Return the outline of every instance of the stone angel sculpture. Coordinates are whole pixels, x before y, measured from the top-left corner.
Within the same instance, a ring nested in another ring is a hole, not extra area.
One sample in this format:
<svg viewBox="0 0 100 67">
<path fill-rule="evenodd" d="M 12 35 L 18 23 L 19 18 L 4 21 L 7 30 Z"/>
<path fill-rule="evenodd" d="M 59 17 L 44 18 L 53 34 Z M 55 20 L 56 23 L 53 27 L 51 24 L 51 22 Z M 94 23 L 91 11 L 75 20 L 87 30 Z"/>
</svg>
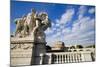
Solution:
<svg viewBox="0 0 100 67">
<path fill-rule="evenodd" d="M 20 37 L 25 37 L 29 35 L 30 35 L 31 31 L 32 33 L 33 28 L 35 25 L 35 19 L 36 13 L 34 9 L 33 10 L 32 8 L 30 13 L 27 13 L 29 14 L 25 16 L 25 15 L 21 18 L 19 18 L 15 19 L 16 27 L 16 29 L 15 36 Z"/>
<path fill-rule="evenodd" d="M 20 37 L 21 35 L 21 33 L 24 27 L 24 20 L 25 22 L 24 17 L 21 18 L 18 18 L 14 20 L 14 21 L 16 25 L 16 29 L 15 36 Z"/>
<path fill-rule="evenodd" d="M 51 24 L 49 18 L 48 20 L 48 15 L 46 13 L 42 12 L 37 16 L 36 20 L 35 24 L 36 22 L 36 25 L 33 30 L 33 34 L 34 40 L 35 42 L 39 41 L 37 42 L 45 42 L 45 36 L 46 38 L 44 31 L 49 27 L 51 27 Z"/>
<path fill-rule="evenodd" d="M 44 12 L 42 12 L 38 14 L 36 13 L 35 9 L 31 9 L 31 12 L 27 14 L 29 15 L 24 16 L 21 18 L 16 19 L 15 21 L 16 25 L 16 29 L 15 36 L 20 37 L 32 36 L 35 42 L 36 41 L 45 41 L 45 35 L 44 31 L 49 27 L 51 27 L 51 22 L 49 18 L 48 19 L 48 14 Z"/>
</svg>

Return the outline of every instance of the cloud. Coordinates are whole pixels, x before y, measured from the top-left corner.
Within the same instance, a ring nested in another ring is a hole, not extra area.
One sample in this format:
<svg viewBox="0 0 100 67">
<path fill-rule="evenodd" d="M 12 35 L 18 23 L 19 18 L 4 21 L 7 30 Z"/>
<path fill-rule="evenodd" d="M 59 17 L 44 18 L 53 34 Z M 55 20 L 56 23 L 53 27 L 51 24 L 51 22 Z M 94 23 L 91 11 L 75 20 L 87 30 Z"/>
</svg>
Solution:
<svg viewBox="0 0 100 67">
<path fill-rule="evenodd" d="M 81 23 L 80 30 L 87 31 L 95 29 L 95 19 L 91 19 L 87 20 L 85 22 Z"/>
<path fill-rule="evenodd" d="M 49 28 L 44 32 L 48 35 L 48 34 L 52 34 L 53 32 L 54 31 L 50 28 Z"/>
<path fill-rule="evenodd" d="M 66 35 L 70 33 L 71 33 L 71 29 L 67 28 L 64 28 L 63 27 L 62 32 L 65 36 L 66 33 Z"/>
<path fill-rule="evenodd" d="M 58 23 L 55 24 L 56 27 L 60 27 L 60 24 Z"/>
<path fill-rule="evenodd" d="M 87 8 L 85 6 L 81 6 L 78 8 L 78 12 L 75 14 L 77 14 L 76 17 L 79 17 L 77 19 L 73 20 L 71 19 L 76 16 L 74 16 L 75 12 L 74 10 L 71 6 L 71 9 L 67 9 L 65 13 L 62 14 L 60 19 L 56 19 L 54 24 L 53 25 L 52 29 L 51 29 L 54 34 L 52 36 L 48 36 L 47 40 L 49 43 L 50 44 L 54 45 L 52 44 L 56 41 L 61 41 L 65 42 L 66 45 L 78 45 L 76 44 L 87 45 L 94 44 L 95 42 L 95 18 L 91 18 L 91 16 L 84 16 L 84 15 L 87 11 Z M 71 21 L 72 22 L 70 27 L 66 27 L 67 23 L 71 23 L 68 21 Z M 92 8 L 88 10 L 89 11 L 91 10 L 90 14 L 91 12 L 92 14 L 93 9 Z"/>
<path fill-rule="evenodd" d="M 85 6 L 80 6 L 78 10 L 78 19 L 81 19 L 84 15 L 84 14 L 86 11 L 87 10 Z"/>
<path fill-rule="evenodd" d="M 57 32 L 54 36 L 55 37 L 57 37 L 61 35 L 61 32 Z"/>
<path fill-rule="evenodd" d="M 84 6 L 80 6 L 78 10 L 79 12 L 77 13 L 81 14 L 84 14 L 86 11 L 86 7 Z"/>
<path fill-rule="evenodd" d="M 57 28 L 55 27 L 52 28 L 53 31 L 57 31 Z"/>
<path fill-rule="evenodd" d="M 93 14 L 95 12 L 95 8 L 92 8 L 87 11 L 91 14 Z"/>
<path fill-rule="evenodd" d="M 72 30 L 70 31 L 73 31 L 69 34 L 65 35 L 63 40 L 67 43 L 65 44 L 69 44 L 73 45 L 78 44 L 83 44 L 81 45 L 85 44 L 83 45 L 90 44 L 94 44 L 95 42 L 94 41 L 95 33 L 95 29 L 94 31 L 95 27 L 95 19 L 93 18 L 87 17 L 83 17 L 83 18 L 75 20 L 73 26 L 72 25 Z"/>
<path fill-rule="evenodd" d="M 95 32 L 93 31 L 88 32 L 79 34 L 81 33 L 74 33 L 64 36 L 63 40 L 64 40 L 67 45 L 75 45 L 79 44 L 83 45 L 94 44 L 94 42 Z"/>
<path fill-rule="evenodd" d="M 78 8 L 78 14 L 77 12 L 78 16 L 78 19 L 74 20 L 72 25 L 72 29 L 68 29 L 70 30 L 70 34 L 68 34 L 66 33 L 63 37 L 63 42 L 64 40 L 66 44 L 72 44 L 70 45 L 80 44 L 84 44 L 85 45 L 90 44 L 94 44 L 95 43 L 94 39 L 95 41 L 95 18 L 91 18 L 90 16 L 84 16 L 84 15 L 86 12 L 87 8 L 84 6 L 80 6 L 79 10 Z"/>
<path fill-rule="evenodd" d="M 72 31 L 75 32 L 81 32 L 84 31 L 82 32 L 88 31 L 94 29 L 95 25 L 95 19 L 93 17 L 92 19 L 89 17 L 83 17 L 83 18 L 76 20 L 74 24 L 73 25 Z"/>
<path fill-rule="evenodd" d="M 55 26 L 54 22 L 51 22 L 52 27 Z"/>
<path fill-rule="evenodd" d="M 59 20 L 57 18 L 56 21 L 57 23 L 64 24 L 70 21 L 71 21 L 72 18 L 75 12 L 74 9 L 67 9 L 65 13 L 64 12 Z"/>
<path fill-rule="evenodd" d="M 91 32 L 87 32 L 79 36 L 78 39 L 90 38 L 94 38 L 95 32 L 96 31 L 89 31 Z"/>
</svg>

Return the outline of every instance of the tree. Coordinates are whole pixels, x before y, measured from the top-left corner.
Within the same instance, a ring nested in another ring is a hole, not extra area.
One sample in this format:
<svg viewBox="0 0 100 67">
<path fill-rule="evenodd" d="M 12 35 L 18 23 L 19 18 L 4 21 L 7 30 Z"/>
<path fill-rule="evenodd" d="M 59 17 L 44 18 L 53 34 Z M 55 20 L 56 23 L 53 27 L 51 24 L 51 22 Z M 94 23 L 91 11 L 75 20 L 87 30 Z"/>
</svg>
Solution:
<svg viewBox="0 0 100 67">
<path fill-rule="evenodd" d="M 51 50 L 51 48 L 48 44 L 46 47 L 46 50 Z"/>
<path fill-rule="evenodd" d="M 70 49 L 75 49 L 75 46 L 71 46 Z"/>
<path fill-rule="evenodd" d="M 88 45 L 90 46 L 86 46 L 86 48 L 95 48 L 95 45 Z"/>
<path fill-rule="evenodd" d="M 80 49 L 84 47 L 81 45 L 75 45 L 77 46 L 75 47 Z"/>
<path fill-rule="evenodd" d="M 95 45 L 93 45 L 93 48 L 95 48 Z"/>
</svg>

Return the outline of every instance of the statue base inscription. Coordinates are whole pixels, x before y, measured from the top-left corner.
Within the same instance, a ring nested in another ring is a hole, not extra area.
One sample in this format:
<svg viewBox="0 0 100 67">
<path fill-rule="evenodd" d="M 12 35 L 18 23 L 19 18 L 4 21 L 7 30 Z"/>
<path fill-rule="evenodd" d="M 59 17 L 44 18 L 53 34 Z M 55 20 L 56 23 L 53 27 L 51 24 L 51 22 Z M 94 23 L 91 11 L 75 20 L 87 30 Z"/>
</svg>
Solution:
<svg viewBox="0 0 100 67">
<path fill-rule="evenodd" d="M 28 38 L 13 38 L 15 37 L 11 38 L 11 64 L 12 66 L 21 65 L 38 65 L 43 63 L 43 56 L 46 52 L 45 48 L 46 50 L 46 42 L 35 42 L 31 39 L 33 38 L 28 37 L 30 38 L 26 37 Z"/>
</svg>

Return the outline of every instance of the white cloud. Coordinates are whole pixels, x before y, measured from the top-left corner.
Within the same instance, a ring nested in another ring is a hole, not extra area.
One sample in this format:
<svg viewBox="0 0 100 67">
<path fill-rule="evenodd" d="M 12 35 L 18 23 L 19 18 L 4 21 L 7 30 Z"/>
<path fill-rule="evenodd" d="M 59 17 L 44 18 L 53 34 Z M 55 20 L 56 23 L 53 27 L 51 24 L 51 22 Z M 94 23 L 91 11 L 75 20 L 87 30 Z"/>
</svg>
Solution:
<svg viewBox="0 0 100 67">
<path fill-rule="evenodd" d="M 78 9 L 79 13 L 78 11 L 79 14 L 84 14 L 86 10 L 86 7 L 84 6 L 80 6 L 79 11 Z"/>
<path fill-rule="evenodd" d="M 95 27 L 95 18 L 90 18 L 90 16 L 84 16 L 85 13 L 87 9 L 85 6 L 80 6 L 80 8 L 79 8 L 77 13 L 78 15 L 78 19 L 74 20 L 72 26 L 72 28 L 68 28 L 65 26 L 67 22 L 71 21 L 75 11 L 73 10 L 75 9 L 67 9 L 65 13 L 62 14 L 60 19 L 56 19 L 56 23 L 54 25 L 52 29 L 54 31 L 51 31 L 56 33 L 51 36 L 49 37 L 51 38 L 47 39 L 48 41 L 54 43 L 52 42 L 59 41 L 60 40 L 65 42 L 66 45 L 70 45 L 83 44 L 83 45 L 86 44 L 84 45 L 90 44 L 94 44 L 95 42 L 94 38 L 95 36 L 95 29 L 94 31 Z M 91 9 L 91 14 L 93 10 L 94 9 Z"/>
<path fill-rule="evenodd" d="M 52 27 L 55 26 L 54 22 L 51 22 Z"/>
<path fill-rule="evenodd" d="M 72 32 L 75 32 L 79 31 L 80 27 L 80 23 L 76 23 L 78 22 L 74 23 L 72 28 Z"/>
<path fill-rule="evenodd" d="M 53 33 L 53 29 L 52 31 L 51 28 L 48 28 L 45 32 L 46 34 L 50 34 Z"/>
<path fill-rule="evenodd" d="M 55 31 L 58 29 L 55 27 L 53 27 L 52 30 Z"/>
<path fill-rule="evenodd" d="M 87 10 L 85 6 L 80 6 L 80 8 L 78 10 L 78 19 L 81 19 L 86 11 Z"/>
<path fill-rule="evenodd" d="M 56 32 L 61 32 L 61 29 L 59 28 L 57 28 Z"/>
<path fill-rule="evenodd" d="M 81 23 L 80 30 L 86 31 L 91 30 L 95 28 L 95 20 L 94 19 L 91 19 L 87 20 L 85 22 Z"/>
<path fill-rule="evenodd" d="M 95 32 L 96 31 L 91 31 L 89 32 L 83 33 L 82 35 L 78 36 L 78 39 L 90 38 L 94 38 Z"/>
<path fill-rule="evenodd" d="M 59 23 L 59 20 L 58 19 L 54 20 L 57 22 L 55 23 Z"/>
<path fill-rule="evenodd" d="M 66 44 L 76 45 L 77 44 L 85 45 L 90 44 L 94 44 L 94 38 L 95 34 L 94 36 L 95 32 L 93 31 L 89 31 L 91 32 L 82 33 L 80 34 L 74 33 L 64 36 L 64 40 Z"/>
<path fill-rule="evenodd" d="M 77 31 L 81 32 L 84 31 L 82 32 L 87 31 L 93 29 L 94 29 L 95 25 L 95 19 L 94 18 L 92 19 L 89 17 L 84 17 L 79 20 L 79 18 L 73 25 L 72 32 L 79 32 Z"/>
<path fill-rule="evenodd" d="M 57 32 L 54 36 L 55 37 L 57 37 L 61 35 L 61 32 Z"/>
<path fill-rule="evenodd" d="M 60 29 L 64 29 L 65 27 L 65 25 L 60 25 Z"/>
<path fill-rule="evenodd" d="M 94 44 L 95 42 L 94 41 L 95 33 L 95 29 L 94 31 L 95 27 L 95 18 L 90 18 L 89 16 L 85 17 L 84 16 L 82 17 L 79 19 L 79 18 L 73 22 L 72 29 L 71 28 L 71 33 L 69 34 L 67 34 L 63 36 L 63 40 L 64 40 L 66 44 L 72 44 L 70 45 L 81 44 Z M 80 14 L 79 13 L 79 15 L 80 15 Z M 92 39 L 92 40 L 91 41 L 91 39 Z"/>
<path fill-rule="evenodd" d="M 60 27 L 60 24 L 58 23 L 55 24 L 56 27 Z"/>
<path fill-rule="evenodd" d="M 66 34 L 71 33 L 71 29 L 67 28 L 63 28 L 62 31 L 62 33 L 68 35 Z"/>
<path fill-rule="evenodd" d="M 63 13 L 60 19 L 58 20 L 57 18 L 56 21 L 57 23 L 64 24 L 70 21 L 71 21 L 72 18 L 75 12 L 74 9 L 70 9 L 66 10 L 66 12 L 64 14 Z"/>
<path fill-rule="evenodd" d="M 95 12 L 95 8 L 91 8 L 91 10 L 90 8 L 88 12 L 91 14 L 93 14 Z"/>
</svg>

